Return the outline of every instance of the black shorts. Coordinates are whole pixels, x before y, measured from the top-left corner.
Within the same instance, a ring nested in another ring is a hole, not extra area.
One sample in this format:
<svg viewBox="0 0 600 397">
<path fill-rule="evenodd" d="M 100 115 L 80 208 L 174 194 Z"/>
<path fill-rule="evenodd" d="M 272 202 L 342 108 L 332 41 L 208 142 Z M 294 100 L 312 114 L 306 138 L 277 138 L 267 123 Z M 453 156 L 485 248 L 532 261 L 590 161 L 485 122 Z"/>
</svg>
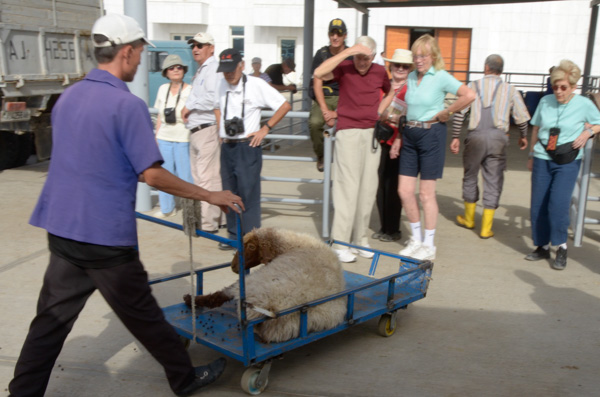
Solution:
<svg viewBox="0 0 600 397">
<path fill-rule="evenodd" d="M 415 177 L 420 173 L 422 180 L 433 180 L 442 178 L 445 159 L 446 136 L 447 130 L 445 123 L 436 123 L 429 129 L 413 127 L 406 127 L 402 135 L 402 145 L 400 158 L 399 173 L 401 175 Z"/>
</svg>

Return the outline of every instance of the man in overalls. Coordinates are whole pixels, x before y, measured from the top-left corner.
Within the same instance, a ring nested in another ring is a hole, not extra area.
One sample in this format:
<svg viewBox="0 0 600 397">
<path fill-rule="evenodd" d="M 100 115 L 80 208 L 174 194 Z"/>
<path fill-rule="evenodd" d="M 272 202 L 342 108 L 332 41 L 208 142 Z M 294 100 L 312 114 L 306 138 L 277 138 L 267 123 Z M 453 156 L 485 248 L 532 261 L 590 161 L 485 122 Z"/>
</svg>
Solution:
<svg viewBox="0 0 600 397">
<path fill-rule="evenodd" d="M 461 112 L 454 115 L 453 126 L 453 137 L 449 148 L 453 154 L 458 154 L 460 146 L 460 133 L 465 116 L 470 109 L 470 117 L 463 155 L 464 174 L 462 187 L 465 210 L 464 214 L 456 217 L 458 225 L 472 230 L 475 225 L 474 218 L 476 203 L 479 199 L 478 174 L 481 168 L 483 180 L 483 213 L 480 237 L 486 239 L 493 236 L 492 225 L 495 211 L 498 207 L 503 185 L 506 166 L 506 148 L 509 142 L 508 133 L 511 115 L 520 132 L 519 146 L 522 151 L 528 146 L 527 137 L 529 114 L 520 93 L 508 83 L 502 81 L 503 61 L 502 57 L 496 54 L 487 56 L 484 67 L 484 78 L 470 83 L 469 87 L 477 93 L 475 101 Z"/>
</svg>

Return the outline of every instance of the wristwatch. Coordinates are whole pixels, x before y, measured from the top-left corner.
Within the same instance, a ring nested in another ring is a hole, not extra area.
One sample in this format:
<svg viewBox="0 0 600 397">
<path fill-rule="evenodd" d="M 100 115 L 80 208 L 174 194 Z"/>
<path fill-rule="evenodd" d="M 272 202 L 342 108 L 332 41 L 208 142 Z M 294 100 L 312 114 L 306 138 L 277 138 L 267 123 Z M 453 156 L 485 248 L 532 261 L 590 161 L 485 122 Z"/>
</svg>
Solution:
<svg viewBox="0 0 600 397">
<path fill-rule="evenodd" d="M 593 130 L 589 128 L 585 129 L 585 131 L 587 131 L 590 136 L 590 137 L 594 137 L 595 134 Z"/>
</svg>

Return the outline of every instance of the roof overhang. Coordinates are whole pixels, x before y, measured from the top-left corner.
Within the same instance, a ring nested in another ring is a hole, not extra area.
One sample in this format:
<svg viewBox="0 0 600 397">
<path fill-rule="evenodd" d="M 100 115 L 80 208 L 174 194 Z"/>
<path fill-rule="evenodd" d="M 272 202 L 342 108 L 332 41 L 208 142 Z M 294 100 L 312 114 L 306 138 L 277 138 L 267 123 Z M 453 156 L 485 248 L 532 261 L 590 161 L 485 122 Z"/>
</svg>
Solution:
<svg viewBox="0 0 600 397">
<path fill-rule="evenodd" d="M 353 8 L 364 13 L 368 13 L 368 9 L 373 8 L 382 8 L 415 7 L 440 6 L 453 6 L 476 5 L 504 4 L 517 3 L 531 3 L 536 2 L 559 1 L 561 0 L 485 0 L 477 1 L 455 0 L 336 0 L 341 8 Z M 598 3 L 600 0 L 592 0 L 592 3 Z"/>
</svg>

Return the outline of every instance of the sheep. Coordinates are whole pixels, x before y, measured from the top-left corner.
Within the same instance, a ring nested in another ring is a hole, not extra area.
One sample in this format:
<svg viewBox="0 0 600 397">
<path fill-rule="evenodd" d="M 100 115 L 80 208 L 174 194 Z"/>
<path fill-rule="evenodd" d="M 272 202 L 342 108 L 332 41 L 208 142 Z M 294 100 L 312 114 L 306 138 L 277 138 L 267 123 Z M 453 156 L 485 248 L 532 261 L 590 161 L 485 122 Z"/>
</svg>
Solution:
<svg viewBox="0 0 600 397">
<path fill-rule="evenodd" d="M 343 271 L 337 256 L 328 246 L 318 239 L 307 234 L 272 228 L 255 229 L 244 236 L 245 267 L 249 269 L 262 263 L 264 266 L 246 275 L 246 299 L 248 303 L 247 317 L 250 321 L 263 315 L 252 308 L 261 308 L 271 312 L 276 312 L 342 291 L 345 287 Z M 255 334 L 264 342 L 282 342 L 299 336 L 300 314 L 296 312 L 291 314 L 267 320 L 254 327 Z M 346 312 L 346 298 L 344 297 L 310 308 L 308 312 L 307 327 L 309 332 L 319 331 L 333 328 L 343 322 Z M 197 296 L 195 300 L 195 306 L 212 308 L 217 307 L 232 299 L 239 299 L 239 282 L 233 284 L 212 294 Z M 239 258 L 236 253 L 231 265 L 234 272 L 239 272 Z M 191 297 L 187 294 L 184 298 L 187 305 L 191 306 Z"/>
</svg>

